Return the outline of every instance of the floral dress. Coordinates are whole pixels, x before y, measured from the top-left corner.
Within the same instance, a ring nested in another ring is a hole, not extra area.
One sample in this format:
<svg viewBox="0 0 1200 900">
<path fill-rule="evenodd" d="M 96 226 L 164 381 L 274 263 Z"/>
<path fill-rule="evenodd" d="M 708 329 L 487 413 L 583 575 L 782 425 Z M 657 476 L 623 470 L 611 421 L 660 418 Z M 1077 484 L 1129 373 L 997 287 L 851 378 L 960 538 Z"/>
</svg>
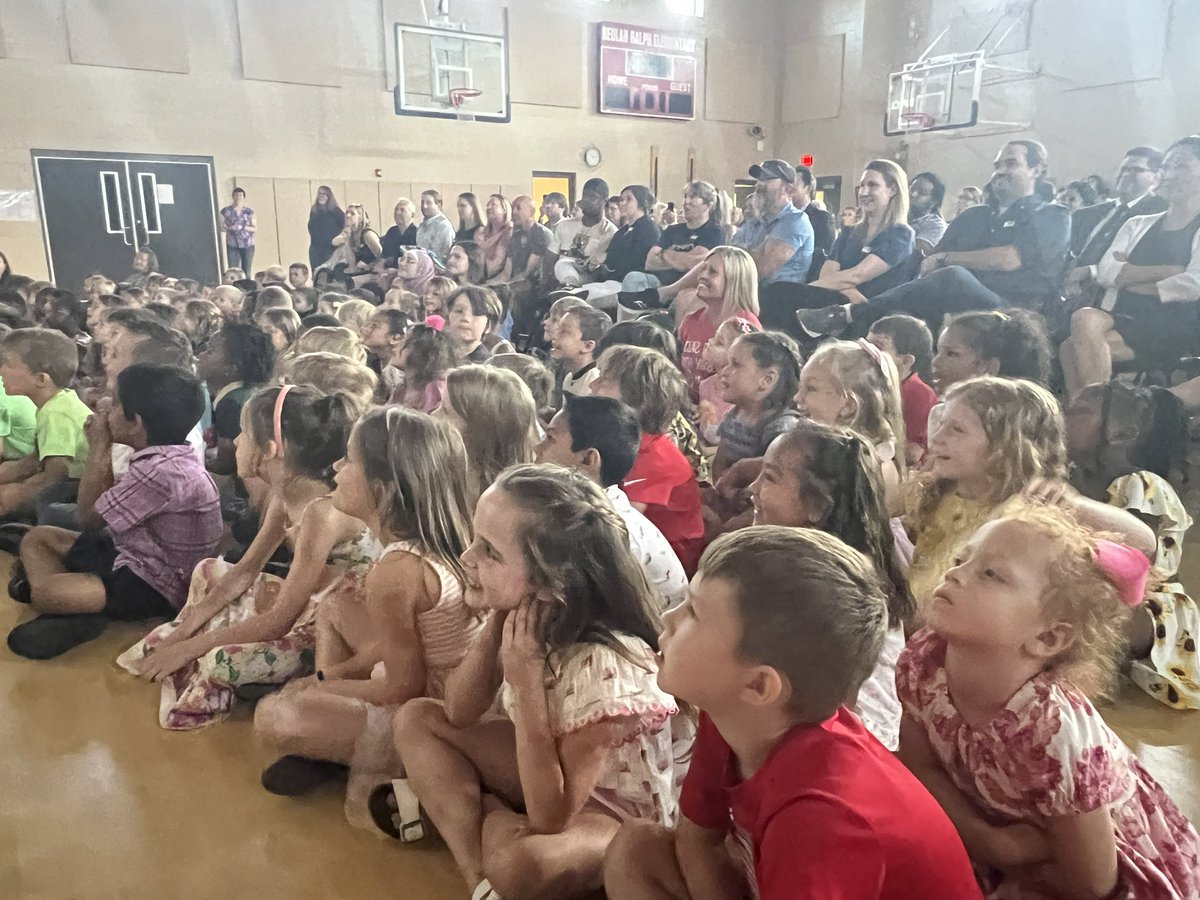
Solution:
<svg viewBox="0 0 1200 900">
<path fill-rule="evenodd" d="M 1156 519 L 1158 544 L 1145 602 L 1155 626 L 1154 643 L 1147 658 L 1133 661 L 1129 674 L 1134 683 L 1165 705 L 1178 709 L 1200 710 L 1200 664 L 1196 645 L 1200 637 L 1200 607 L 1177 580 L 1182 558 L 1184 537 L 1193 522 L 1177 494 L 1163 478 L 1150 472 L 1139 471 L 1118 479 L 1109 486 L 1109 503 L 1135 514 Z"/>
<path fill-rule="evenodd" d="M 590 800 L 621 821 L 636 818 L 670 826 L 675 821 L 678 800 L 671 719 L 679 711 L 675 700 L 657 686 L 657 664 L 652 649 L 637 637 L 621 636 L 623 654 L 603 644 L 580 644 L 551 656 L 546 667 L 545 685 L 551 730 L 556 739 L 602 722 L 609 731 L 608 765 L 598 781 Z M 502 685 L 501 704 L 510 718 L 514 701 L 510 687 Z"/>
<path fill-rule="evenodd" d="M 160 726 L 173 730 L 193 730 L 219 723 L 229 716 L 235 699 L 233 687 L 250 684 L 280 684 L 311 673 L 314 667 L 316 606 L 334 595 L 362 595 L 365 575 L 382 551 L 378 541 L 367 531 L 331 549 L 326 564 L 334 570 L 321 589 L 314 593 L 286 635 L 274 640 L 218 647 L 162 680 L 159 713 Z M 278 596 L 284 580 L 264 572 L 256 580 L 250 589 L 211 618 L 202 629 L 202 633 L 229 627 L 252 618 Z M 233 565 L 222 559 L 206 559 L 195 568 L 185 607 L 202 602 L 211 588 Z M 116 659 L 118 665 L 136 675 L 137 666 L 147 653 L 177 627 L 177 620 L 158 627 Z"/>
<path fill-rule="evenodd" d="M 1112 896 L 1140 900 L 1191 900 L 1200 895 L 1200 837 L 1134 755 L 1108 727 L 1085 695 L 1073 686 L 1044 673 L 1027 682 L 992 721 L 978 728 L 966 723 L 950 697 L 944 666 L 946 642 L 927 628 L 914 636 L 900 657 L 896 686 L 906 714 L 926 732 L 934 754 L 950 778 L 987 818 L 999 824 L 1029 823 L 1041 827 L 1051 818 L 1077 816 L 1107 807 L 1112 818 L 1118 852 L 1119 890 Z M 1050 900 L 1061 895 L 1037 878 L 1036 869 L 1016 877 L 980 864 L 976 872 L 987 896 L 999 900 Z"/>
</svg>

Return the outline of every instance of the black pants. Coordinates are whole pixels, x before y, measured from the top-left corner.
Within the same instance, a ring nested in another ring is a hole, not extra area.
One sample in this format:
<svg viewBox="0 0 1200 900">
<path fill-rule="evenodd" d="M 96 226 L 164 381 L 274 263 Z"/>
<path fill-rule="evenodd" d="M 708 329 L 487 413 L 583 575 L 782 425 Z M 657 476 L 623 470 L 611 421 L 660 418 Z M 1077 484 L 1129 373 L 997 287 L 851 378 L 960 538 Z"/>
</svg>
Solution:
<svg viewBox="0 0 1200 900">
<path fill-rule="evenodd" d="M 841 292 L 799 283 L 781 282 L 762 286 L 759 292 L 760 312 L 759 319 L 764 329 L 782 331 L 801 341 L 804 336 L 795 315 L 796 311 L 804 309 L 818 309 L 847 302 L 846 298 Z"/>
<path fill-rule="evenodd" d="M 872 323 L 885 316 L 895 314 L 905 314 L 925 320 L 935 337 L 939 332 L 944 316 L 968 311 L 997 309 L 1013 305 L 1003 297 L 982 285 L 970 270 L 960 266 L 951 266 L 936 270 L 927 276 L 895 287 L 864 303 L 851 306 L 851 321 L 857 332 L 865 333 Z"/>
</svg>

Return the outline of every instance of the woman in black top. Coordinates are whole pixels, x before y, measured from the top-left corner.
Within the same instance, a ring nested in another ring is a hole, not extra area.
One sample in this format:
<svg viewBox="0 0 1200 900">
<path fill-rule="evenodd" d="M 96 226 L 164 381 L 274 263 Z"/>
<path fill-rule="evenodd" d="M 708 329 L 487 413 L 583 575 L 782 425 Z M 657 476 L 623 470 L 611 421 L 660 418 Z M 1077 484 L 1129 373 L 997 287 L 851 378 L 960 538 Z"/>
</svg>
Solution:
<svg viewBox="0 0 1200 900">
<path fill-rule="evenodd" d="M 803 335 L 796 317 L 796 310 L 821 308 L 832 305 L 865 301 L 915 276 L 916 270 L 911 264 L 915 234 L 907 222 L 909 211 L 909 184 L 903 169 L 892 161 L 877 159 L 867 164 L 856 189 L 860 217 L 857 225 L 842 230 L 816 280 L 807 285 L 783 282 L 763 286 L 760 291 L 761 321 L 764 328 L 784 331 L 799 339 Z"/>
<path fill-rule="evenodd" d="M 454 238 L 456 242 L 470 241 L 475 242 L 479 231 L 483 226 L 483 217 L 479 205 L 478 199 L 474 193 L 468 192 L 459 195 L 457 199 L 457 207 L 459 218 L 459 226 Z"/>
<path fill-rule="evenodd" d="M 391 265 L 395 265 L 396 261 L 406 247 L 416 246 L 417 226 L 415 222 L 416 214 L 415 206 L 409 198 L 401 198 L 396 204 L 394 210 L 395 223 L 382 237 L 382 257 Z"/>
<path fill-rule="evenodd" d="M 333 252 L 333 239 L 341 233 L 345 225 L 345 216 L 330 188 L 322 184 L 318 189 L 315 201 L 310 211 L 308 230 L 310 236 L 309 259 L 310 266 L 314 271 L 329 259 Z"/>
<path fill-rule="evenodd" d="M 609 245 L 604 269 L 605 278 L 620 281 L 631 272 L 643 270 L 649 251 L 658 243 L 661 231 L 648 215 L 654 206 L 655 198 L 648 188 L 642 185 L 630 185 L 621 192 L 620 199 L 623 224 L 613 236 Z"/>
<path fill-rule="evenodd" d="M 334 247 L 343 250 L 341 262 L 347 263 L 347 272 L 366 272 L 382 255 L 382 244 L 378 234 L 371 228 L 368 215 L 361 204 L 348 204 L 345 215 L 345 225 L 341 233 L 333 239 Z"/>
<path fill-rule="evenodd" d="M 685 188 L 682 220 L 663 229 L 655 246 L 648 253 L 643 269 L 656 274 L 662 284 L 673 284 L 704 260 L 708 251 L 726 243 L 723 225 L 723 209 L 721 196 L 714 186 L 706 182 L 691 182 Z"/>
<path fill-rule="evenodd" d="M 1200 352 L 1200 253 L 1200 135 L 1177 140 L 1166 152 L 1156 192 L 1170 204 L 1164 213 L 1130 218 L 1121 228 L 1098 267 L 1097 282 L 1108 289 L 1100 308 L 1083 308 L 1072 314 L 1070 335 L 1059 351 L 1069 398 L 1089 385 L 1107 383 L 1112 377 L 1113 363 L 1140 361 L 1170 364 L 1174 360 Z"/>
</svg>

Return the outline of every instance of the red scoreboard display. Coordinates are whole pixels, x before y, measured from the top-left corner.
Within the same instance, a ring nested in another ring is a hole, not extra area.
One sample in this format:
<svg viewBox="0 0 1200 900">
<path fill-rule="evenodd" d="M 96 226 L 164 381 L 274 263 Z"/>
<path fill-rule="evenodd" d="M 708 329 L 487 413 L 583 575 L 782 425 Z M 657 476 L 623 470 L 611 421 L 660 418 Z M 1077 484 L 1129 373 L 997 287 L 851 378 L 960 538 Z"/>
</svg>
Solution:
<svg viewBox="0 0 1200 900">
<path fill-rule="evenodd" d="M 598 27 L 599 39 L 599 113 L 683 120 L 694 120 L 697 94 L 700 40 L 694 36 L 614 23 L 600 23 Z"/>
</svg>

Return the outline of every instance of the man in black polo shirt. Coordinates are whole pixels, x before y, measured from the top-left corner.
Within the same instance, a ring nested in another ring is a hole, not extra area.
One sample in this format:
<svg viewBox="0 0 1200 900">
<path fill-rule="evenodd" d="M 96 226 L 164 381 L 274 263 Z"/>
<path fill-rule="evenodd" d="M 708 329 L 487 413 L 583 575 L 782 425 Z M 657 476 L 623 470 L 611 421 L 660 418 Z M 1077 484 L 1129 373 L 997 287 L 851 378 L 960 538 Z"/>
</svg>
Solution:
<svg viewBox="0 0 1200 900">
<path fill-rule="evenodd" d="M 885 315 L 903 312 L 926 320 L 935 333 L 946 313 L 1017 306 L 1042 311 L 1058 299 L 1065 276 L 1070 237 L 1070 214 L 1064 207 L 1041 200 L 1034 191 L 1045 172 L 1047 155 L 1043 144 L 1028 139 L 1006 143 L 995 159 L 993 174 L 989 183 L 990 204 L 965 209 L 949 226 L 942 240 L 923 263 L 919 279 L 891 289 L 866 302 L 796 312 L 802 328 L 813 337 L 842 331 L 852 323 L 861 330 Z"/>
<path fill-rule="evenodd" d="M 510 243 L 509 254 L 501 281 L 508 282 L 525 279 L 536 280 L 538 276 L 552 236 L 550 229 L 536 222 L 536 210 L 533 197 L 521 194 L 512 201 L 513 232 Z"/>
<path fill-rule="evenodd" d="M 814 249 L 813 258 L 808 275 L 808 280 L 815 280 L 819 275 L 821 267 L 829 258 L 836 236 L 836 228 L 833 215 L 815 205 L 815 176 L 808 166 L 800 165 L 795 167 L 796 179 L 791 191 L 793 205 L 808 217 L 814 233 Z"/>
</svg>

